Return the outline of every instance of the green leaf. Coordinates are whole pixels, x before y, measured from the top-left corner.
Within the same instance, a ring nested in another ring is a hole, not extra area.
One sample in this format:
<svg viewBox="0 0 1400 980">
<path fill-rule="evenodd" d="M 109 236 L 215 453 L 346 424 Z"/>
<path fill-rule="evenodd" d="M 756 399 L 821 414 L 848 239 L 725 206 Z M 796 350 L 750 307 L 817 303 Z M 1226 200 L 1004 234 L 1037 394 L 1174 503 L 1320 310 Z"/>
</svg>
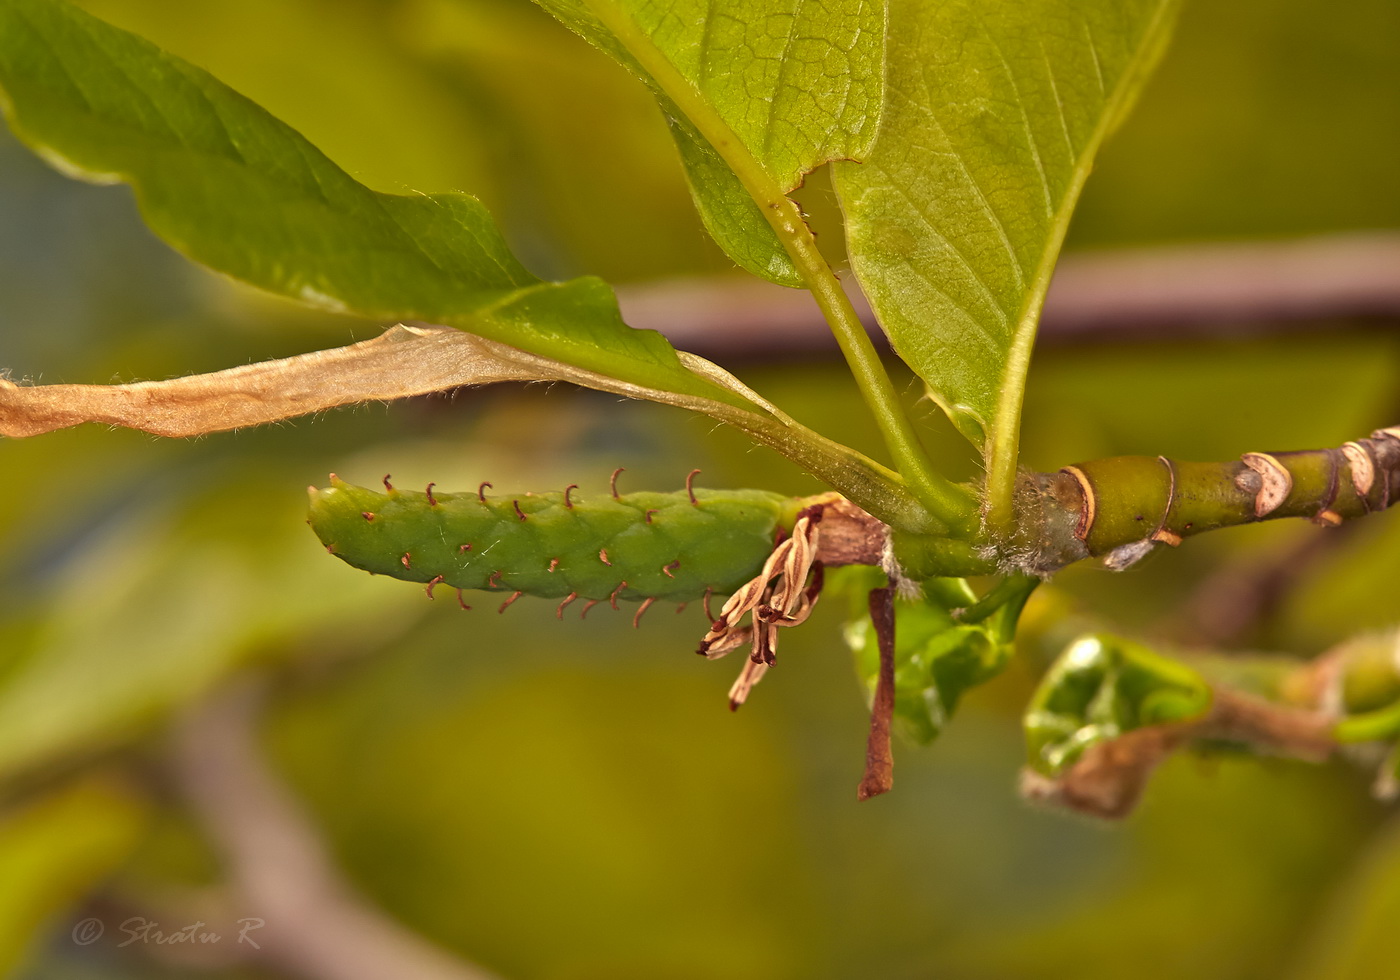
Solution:
<svg viewBox="0 0 1400 980">
<path fill-rule="evenodd" d="M 617 59 L 653 87 L 672 126 L 696 202 L 708 230 L 736 262 L 753 273 L 787 286 L 803 282 L 752 193 L 757 178 L 784 194 L 800 186 L 806 174 L 829 161 L 862 157 L 874 141 L 882 99 L 885 32 L 883 4 L 859 0 L 835 0 L 821 4 L 792 0 L 691 0 L 665 4 L 644 0 L 539 0 L 564 23 Z"/>
<path fill-rule="evenodd" d="M 681 156 L 687 183 L 704 226 L 711 236 L 740 267 L 755 275 L 780 285 L 796 288 L 803 286 L 802 277 L 751 195 L 726 162 L 695 130 L 687 121 L 668 114 L 668 122 Z M 668 101 L 658 96 L 663 105 Z"/>
<path fill-rule="evenodd" d="M 1001 673 L 1010 657 L 1010 645 L 1000 641 L 991 625 L 960 625 L 950 610 L 972 606 L 977 598 L 962 579 L 935 579 L 924 582 L 925 598 L 914 600 L 896 599 L 895 662 L 895 717 L 903 732 L 918 744 L 929 744 L 939 735 L 967 691 Z M 850 592 L 854 618 L 846 625 L 845 638 L 855 657 L 856 669 L 871 699 L 874 695 L 879 669 L 878 643 L 866 608 L 868 589 L 881 585 L 878 569 L 850 572 L 836 583 L 837 589 Z"/>
<path fill-rule="evenodd" d="M 1025 722 L 1030 767 L 1053 776 L 1074 763 L 1088 747 L 1145 726 L 1186 721 L 1203 715 L 1211 703 L 1211 692 L 1204 679 L 1191 668 L 1129 641 L 1103 634 L 1090 634 L 1073 642 L 1045 674 L 1026 711 Z"/>
<path fill-rule="evenodd" d="M 893 0 L 890 6 L 886 98 L 878 139 L 860 163 L 836 164 L 833 179 L 846 213 L 849 254 L 864 291 L 897 352 L 916 371 L 962 432 L 988 455 L 992 509 L 1009 508 L 1024 381 L 1041 306 L 1072 210 L 1101 143 L 1129 108 L 1164 48 L 1178 0 L 948 0 Z"/>
<path fill-rule="evenodd" d="M 201 70 L 135 37 L 55 0 L 3 0 L 0 4 L 0 91 L 11 126 L 37 152 L 67 173 L 96 182 L 128 182 L 153 230 L 186 255 L 234 278 L 313 304 L 385 319 L 420 319 L 448 324 L 523 350 L 631 383 L 752 406 L 688 371 L 661 335 L 625 326 L 609 286 L 592 277 L 546 284 L 519 265 L 480 202 L 463 194 L 404 196 L 377 193 L 353 180 L 296 132 Z"/>
</svg>

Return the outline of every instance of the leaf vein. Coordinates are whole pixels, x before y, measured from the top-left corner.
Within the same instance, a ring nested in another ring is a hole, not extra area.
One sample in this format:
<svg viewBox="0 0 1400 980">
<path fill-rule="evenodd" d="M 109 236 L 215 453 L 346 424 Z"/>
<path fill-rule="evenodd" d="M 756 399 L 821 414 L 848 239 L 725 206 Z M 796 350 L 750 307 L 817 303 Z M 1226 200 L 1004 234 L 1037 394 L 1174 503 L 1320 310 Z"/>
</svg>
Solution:
<svg viewBox="0 0 1400 980">
<path fill-rule="evenodd" d="M 800 16 L 805 0 L 796 0 L 791 19 L 785 33 L 782 50 L 778 57 L 778 75 L 775 81 L 772 95 L 767 104 L 767 118 L 764 128 L 764 159 L 771 159 L 775 137 L 775 120 L 779 102 L 782 98 L 786 78 L 793 59 L 789 57 L 794 39 L 798 31 Z"/>
<path fill-rule="evenodd" d="M 1088 20 L 1081 18 L 1081 23 L 1088 41 L 1088 45 L 1092 58 L 1096 79 L 1102 98 L 1106 98 L 1108 93 L 1097 43 Z"/>
<path fill-rule="evenodd" d="M 955 144 L 932 107 L 932 93 L 928 80 L 924 78 L 925 91 L 930 97 L 922 102 L 913 99 L 912 104 L 924 112 L 939 132 L 948 148 L 945 152 L 948 157 L 956 162 L 964 180 L 981 203 L 983 212 L 1000 238 L 1002 246 L 1010 261 L 1010 267 L 1016 279 L 1018 289 L 1024 291 L 1026 285 L 1025 270 L 1015 249 L 1004 221 L 993 206 L 961 154 L 953 148 Z M 1010 312 L 996 302 L 995 307 L 1009 320 Z"/>
<path fill-rule="evenodd" d="M 1051 91 L 1054 100 L 1061 129 L 1064 136 L 1069 155 L 1069 163 L 1072 168 L 1078 155 L 1065 112 L 1065 104 L 1060 95 L 1052 63 L 1048 53 L 1045 48 L 1043 40 L 1038 41 Z"/>
<path fill-rule="evenodd" d="M 996 314 L 1001 326 L 1006 327 L 1011 323 L 1011 315 L 1000 303 L 991 289 L 979 274 L 976 266 L 958 244 L 944 234 L 935 223 L 927 207 L 911 195 L 908 189 L 892 181 L 889 189 L 901 196 L 932 235 L 936 236 L 962 265 L 972 281 L 976 283 L 990 307 Z M 982 324 L 981 320 L 968 307 L 956 301 L 944 291 L 938 290 L 961 312 L 967 315 L 990 338 L 990 334 Z"/>
<path fill-rule="evenodd" d="M 1045 200 L 1046 215 L 1053 220 L 1055 212 L 1052 193 L 1049 183 L 1048 174 L 1043 162 L 1038 145 L 1015 74 L 1002 48 L 984 22 L 979 18 L 978 22 L 986 38 L 996 52 L 1014 94 L 1016 107 L 1020 113 L 1029 151 L 1040 181 Z"/>
</svg>

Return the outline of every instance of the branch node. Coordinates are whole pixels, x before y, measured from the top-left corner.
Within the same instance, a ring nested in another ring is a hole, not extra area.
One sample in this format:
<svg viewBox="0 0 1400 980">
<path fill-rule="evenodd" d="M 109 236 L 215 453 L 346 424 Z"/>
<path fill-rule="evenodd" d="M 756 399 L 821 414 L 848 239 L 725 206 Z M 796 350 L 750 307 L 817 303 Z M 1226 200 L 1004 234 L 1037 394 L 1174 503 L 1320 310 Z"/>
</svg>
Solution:
<svg viewBox="0 0 1400 980">
<path fill-rule="evenodd" d="M 1265 453 L 1250 452 L 1242 455 L 1241 460 L 1249 469 L 1258 474 L 1261 480 L 1261 486 L 1255 497 L 1254 506 L 1255 519 L 1264 517 L 1276 509 L 1285 501 L 1292 489 L 1293 481 L 1291 473 L 1272 455 Z"/>
<path fill-rule="evenodd" d="M 1073 532 L 1075 537 L 1082 542 L 1086 541 L 1092 529 L 1096 515 L 1096 496 L 1093 487 L 1086 474 L 1076 466 L 1066 466 L 1060 471 L 1070 475 L 1076 480 L 1080 487 L 1082 498 L 1079 518 Z"/>
</svg>

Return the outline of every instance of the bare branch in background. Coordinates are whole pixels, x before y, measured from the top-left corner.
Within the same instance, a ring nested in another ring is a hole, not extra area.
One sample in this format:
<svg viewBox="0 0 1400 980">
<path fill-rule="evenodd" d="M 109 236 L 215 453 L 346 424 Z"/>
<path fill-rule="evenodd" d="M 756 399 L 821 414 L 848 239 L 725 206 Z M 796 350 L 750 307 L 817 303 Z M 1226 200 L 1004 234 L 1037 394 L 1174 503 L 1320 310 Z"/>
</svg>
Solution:
<svg viewBox="0 0 1400 980">
<path fill-rule="evenodd" d="M 1248 645 L 1260 628 L 1284 606 L 1293 592 L 1315 572 L 1319 564 L 1353 536 L 1360 524 L 1348 523 L 1323 533 L 1303 534 L 1285 548 L 1265 554 L 1252 553 L 1230 560 L 1203 578 L 1181 605 L 1169 615 L 1155 633 L 1188 646 L 1210 648 L 1228 648 Z"/>
<path fill-rule="evenodd" d="M 1266 242 L 1243 242 L 1069 254 L 1058 268 L 1048 296 L 1043 331 L 1052 342 L 1129 338 L 1137 331 L 1156 337 L 1178 335 L 1163 328 L 1197 327 L 1196 334 L 1214 335 L 1222 325 L 1246 332 L 1246 326 L 1346 318 L 1400 318 L 1400 233 L 1381 232 Z"/>
<path fill-rule="evenodd" d="M 1205 336 L 1297 329 L 1319 320 L 1368 318 L 1400 319 L 1400 232 L 1378 232 L 1280 241 L 1142 248 L 1068 254 L 1060 262 L 1048 297 L 1039 337 L 1044 344 L 1195 338 Z M 836 346 L 809 295 L 749 278 L 683 279 L 620 289 L 623 315 L 631 326 L 660 330 L 678 347 L 721 359 L 834 354 Z M 879 334 L 868 306 L 849 275 L 844 280 L 869 331 Z"/>
<path fill-rule="evenodd" d="M 343 878 L 317 831 L 263 761 L 256 743 L 256 715 L 261 700 L 256 689 L 234 687 L 221 692 L 187 719 L 179 732 L 176 766 L 179 782 L 227 864 L 228 875 L 242 906 L 266 921 L 259 931 L 259 956 L 268 966 L 312 980 L 492 980 L 492 975 L 449 954 L 391 920 L 358 895 Z"/>
</svg>

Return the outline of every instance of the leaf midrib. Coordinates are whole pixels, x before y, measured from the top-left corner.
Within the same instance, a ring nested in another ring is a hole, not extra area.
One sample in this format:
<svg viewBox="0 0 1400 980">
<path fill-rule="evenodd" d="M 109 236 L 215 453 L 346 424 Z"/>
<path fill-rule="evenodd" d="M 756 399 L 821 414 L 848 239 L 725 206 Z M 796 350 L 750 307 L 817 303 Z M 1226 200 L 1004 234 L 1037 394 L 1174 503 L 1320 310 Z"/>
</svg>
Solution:
<svg viewBox="0 0 1400 980">
<path fill-rule="evenodd" d="M 1001 375 L 995 412 L 991 421 L 991 439 L 987 456 L 987 523 L 994 529 L 1005 532 L 1014 522 L 1014 495 L 1018 464 L 1020 419 L 1024 402 L 1025 384 L 1038 324 L 1053 273 L 1073 213 L 1096 156 L 1107 135 L 1117 125 L 1127 104 L 1138 96 L 1142 78 L 1162 49 L 1165 28 L 1178 7 L 1176 0 L 1160 0 L 1111 97 L 1106 99 L 1091 135 L 1075 159 L 1068 186 L 1054 215 L 1029 291 L 1025 295 Z M 1086 31 L 1101 91 L 1103 83 L 1097 48 L 1086 22 Z M 1063 126 L 1064 109 L 1056 91 L 1056 100 Z"/>
</svg>

